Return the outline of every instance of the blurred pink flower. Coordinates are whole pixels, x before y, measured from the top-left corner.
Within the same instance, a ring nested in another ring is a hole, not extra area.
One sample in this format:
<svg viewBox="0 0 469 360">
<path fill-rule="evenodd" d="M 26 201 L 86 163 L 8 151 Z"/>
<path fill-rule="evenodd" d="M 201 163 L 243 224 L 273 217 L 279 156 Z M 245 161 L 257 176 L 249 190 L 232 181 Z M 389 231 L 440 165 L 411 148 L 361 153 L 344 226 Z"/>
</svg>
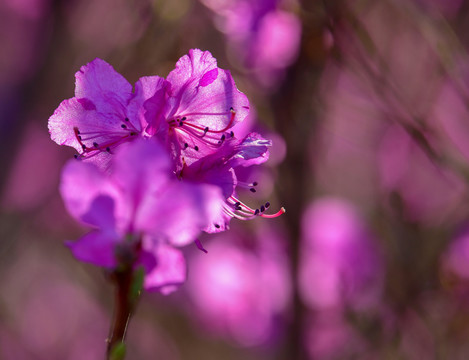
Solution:
<svg viewBox="0 0 469 360">
<path fill-rule="evenodd" d="M 335 308 L 350 307 L 356 309 L 361 309 L 376 305 L 379 301 L 383 284 L 383 270 L 380 256 L 370 234 L 352 205 L 346 201 L 338 198 L 321 198 L 309 205 L 302 218 L 302 247 L 300 263 L 299 289 L 304 302 L 313 309 L 320 310 Z"/>
<path fill-rule="evenodd" d="M 461 229 L 452 240 L 447 250 L 442 256 L 442 262 L 445 270 L 449 270 L 454 273 L 463 278 L 469 279 L 469 226 L 466 226 Z"/>
<path fill-rule="evenodd" d="M 428 156 L 409 134 L 399 126 L 390 126 L 382 139 L 378 154 L 379 170 L 382 187 L 389 192 L 393 191 L 399 194 L 403 201 L 405 218 L 410 221 L 440 222 L 453 216 L 455 210 L 459 204 L 465 187 L 460 178 L 454 173 L 428 158 Z M 433 140 L 430 136 L 427 140 L 432 144 Z"/>
<path fill-rule="evenodd" d="M 288 263 L 282 239 L 274 229 L 262 229 L 256 237 L 235 230 L 217 235 L 218 239 L 207 245 L 208 254 L 197 254 L 191 260 L 190 265 L 193 276 L 189 279 L 186 288 L 196 310 L 195 313 L 201 322 L 215 333 L 232 339 L 240 345 L 245 346 L 259 345 L 275 337 L 276 325 L 285 313 L 291 294 L 291 288 L 288 271 Z M 191 314 L 195 314 L 192 308 Z"/>
<path fill-rule="evenodd" d="M 281 10 L 285 2 L 277 0 L 256 0 L 252 1 L 242 0 L 225 1 L 213 0 L 200 0 L 216 13 L 215 23 L 219 29 L 225 33 L 228 39 L 232 54 L 240 57 L 241 61 L 251 70 L 258 81 L 267 88 L 274 86 L 282 76 L 283 70 L 294 62 L 298 54 L 301 34 L 301 21 L 292 13 Z"/>
</svg>

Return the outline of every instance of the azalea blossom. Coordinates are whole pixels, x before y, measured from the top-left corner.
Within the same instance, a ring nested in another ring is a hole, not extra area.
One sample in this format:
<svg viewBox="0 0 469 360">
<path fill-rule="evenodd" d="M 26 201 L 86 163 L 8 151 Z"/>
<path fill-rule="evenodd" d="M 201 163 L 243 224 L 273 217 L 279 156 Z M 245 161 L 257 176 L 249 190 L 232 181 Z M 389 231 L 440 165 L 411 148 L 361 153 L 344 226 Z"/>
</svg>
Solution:
<svg viewBox="0 0 469 360">
<path fill-rule="evenodd" d="M 218 212 L 217 203 L 212 200 L 218 198 L 219 189 L 213 186 L 188 184 L 176 180 L 170 173 L 170 161 L 164 149 L 155 142 L 140 140 L 130 144 L 126 144 L 118 149 L 110 164 L 110 174 L 105 173 L 93 164 L 87 162 L 72 160 L 64 167 L 60 190 L 66 206 L 71 215 L 79 221 L 95 229 L 75 242 L 67 242 L 74 256 L 80 260 L 113 269 L 120 264 L 143 265 L 146 272 L 144 287 L 168 292 L 186 279 L 185 261 L 181 253 L 173 246 L 181 246 L 192 242 L 200 231 L 206 226 L 212 211 Z"/>
<path fill-rule="evenodd" d="M 164 97 L 164 79 L 156 76 L 140 78 L 135 85 L 135 92 L 132 91 L 132 85 L 110 65 L 104 61 L 97 58 L 80 69 L 75 75 L 76 80 L 75 97 L 63 101 L 49 119 L 49 130 L 51 137 L 57 144 L 70 146 L 74 148 L 80 153 L 77 157 L 84 159 L 89 159 L 105 168 L 110 158 L 109 154 L 115 151 L 116 147 L 122 144 L 133 140 L 138 137 L 148 137 L 147 126 L 143 112 L 143 102 L 150 97 Z"/>
<path fill-rule="evenodd" d="M 218 68 L 216 59 L 208 52 L 194 49 L 178 60 L 174 70 L 164 79 L 157 76 L 143 77 L 136 84 L 134 93 L 131 85 L 106 62 L 96 59 L 82 68 L 76 75 L 75 97 L 62 102 L 48 122 L 52 139 L 59 144 L 74 147 L 80 154 L 75 157 L 84 160 L 90 160 L 101 168 L 108 169 L 112 155 L 122 144 L 141 138 L 157 140 L 165 145 L 171 157 L 170 168 L 180 180 L 203 184 L 217 185 L 221 190 L 217 199 L 219 212 L 213 212 L 205 231 L 216 232 L 225 230 L 232 216 L 242 220 L 258 217 L 274 217 L 284 213 L 284 208 L 272 215 L 263 212 L 270 206 L 269 201 L 256 208 L 252 208 L 240 201 L 236 193 L 236 188 L 248 188 L 254 193 L 257 182 L 244 183 L 237 180 L 235 168 L 261 164 L 269 158 L 268 149 L 272 143 L 256 133 L 250 133 L 243 139 L 237 139 L 233 127 L 245 119 L 249 111 L 249 102 L 246 96 L 238 90 L 229 71 Z"/>
</svg>

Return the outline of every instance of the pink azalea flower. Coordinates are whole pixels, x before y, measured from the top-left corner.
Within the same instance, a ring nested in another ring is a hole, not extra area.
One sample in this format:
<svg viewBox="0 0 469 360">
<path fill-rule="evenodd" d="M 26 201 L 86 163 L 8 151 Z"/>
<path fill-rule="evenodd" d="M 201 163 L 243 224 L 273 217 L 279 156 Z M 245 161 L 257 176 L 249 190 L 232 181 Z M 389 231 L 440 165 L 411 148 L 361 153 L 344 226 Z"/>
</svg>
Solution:
<svg viewBox="0 0 469 360">
<path fill-rule="evenodd" d="M 70 161 L 63 170 L 60 190 L 66 206 L 71 215 L 79 221 L 94 228 L 91 232 L 85 235 L 77 241 L 68 243 L 73 255 L 80 260 L 112 269 L 120 264 L 143 265 L 146 271 L 145 288 L 158 289 L 163 292 L 171 291 L 185 280 L 186 272 L 184 259 L 181 253 L 173 247 L 185 245 L 193 241 L 202 228 L 206 226 L 211 212 L 218 212 L 217 205 L 213 200 L 219 197 L 219 189 L 213 186 L 188 184 L 180 182 L 170 176 L 170 161 L 164 150 L 155 142 L 141 140 L 121 147 L 112 159 L 110 166 L 110 174 L 106 174 L 93 164 L 80 161 Z"/>
<path fill-rule="evenodd" d="M 113 69 L 111 65 L 100 59 L 96 59 L 80 69 L 75 75 L 76 79 L 75 97 L 63 101 L 49 119 L 49 130 L 52 138 L 57 144 L 70 146 L 74 148 L 80 153 L 79 158 L 92 158 L 95 163 L 105 167 L 110 159 L 109 155 L 121 144 L 132 140 L 138 137 L 148 137 L 146 130 L 147 124 L 143 115 L 143 102 L 150 97 L 164 97 L 164 79 L 155 76 L 140 78 L 136 84 L 134 93 L 130 83 Z"/>
</svg>

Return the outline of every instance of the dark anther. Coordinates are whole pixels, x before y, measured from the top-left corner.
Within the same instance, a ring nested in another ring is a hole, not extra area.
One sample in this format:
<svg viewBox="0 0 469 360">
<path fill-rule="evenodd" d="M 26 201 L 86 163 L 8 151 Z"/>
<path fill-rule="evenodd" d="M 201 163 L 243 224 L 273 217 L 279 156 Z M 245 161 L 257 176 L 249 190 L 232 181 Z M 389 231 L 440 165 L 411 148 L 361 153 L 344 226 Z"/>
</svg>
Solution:
<svg viewBox="0 0 469 360">
<path fill-rule="evenodd" d="M 129 118 L 126 117 L 125 120 L 127 122 L 129 122 Z"/>
<path fill-rule="evenodd" d="M 82 137 L 79 135 L 77 136 L 80 141 L 82 141 Z"/>
<path fill-rule="evenodd" d="M 219 229 L 220 227 L 220 225 L 216 224 L 214 224 L 215 228 Z"/>
<path fill-rule="evenodd" d="M 128 127 L 124 124 L 121 124 L 121 128 L 125 129 Z"/>
<path fill-rule="evenodd" d="M 234 111 L 233 107 L 230 107 L 230 111 Z"/>
<path fill-rule="evenodd" d="M 110 152 L 111 148 L 110 150 L 110 147 L 106 147 L 106 151 L 109 152 Z"/>
<path fill-rule="evenodd" d="M 187 149 L 189 145 L 187 144 L 189 143 L 184 143 L 184 149 Z"/>
<path fill-rule="evenodd" d="M 259 214 L 259 209 L 256 209 L 254 213 L 254 217 L 255 216 Z"/>
<path fill-rule="evenodd" d="M 207 127 L 205 127 L 204 131 L 205 135 L 209 130 L 209 128 Z"/>
<path fill-rule="evenodd" d="M 134 132 L 132 132 L 131 131 L 130 136 L 134 136 L 137 134 Z"/>
<path fill-rule="evenodd" d="M 255 180 L 252 184 L 253 186 L 257 186 L 258 184 Z"/>
<path fill-rule="evenodd" d="M 241 203 L 240 202 L 236 202 L 235 205 L 237 207 L 241 205 Z"/>
<path fill-rule="evenodd" d="M 74 158 L 77 159 L 78 159 L 78 155 L 76 154 L 74 154 Z"/>
<path fill-rule="evenodd" d="M 220 139 L 222 141 L 224 141 L 226 137 L 225 138 L 225 134 L 223 134 Z"/>
<path fill-rule="evenodd" d="M 85 150 L 86 150 L 86 145 L 82 144 L 82 149 Z"/>
<path fill-rule="evenodd" d="M 182 117 L 182 119 L 180 120 L 184 121 L 188 118 L 186 117 Z"/>
<path fill-rule="evenodd" d="M 260 211 L 263 212 L 265 211 L 265 208 L 263 204 L 260 208 Z"/>
<path fill-rule="evenodd" d="M 235 210 L 240 211 L 243 209 L 239 206 L 237 206 L 236 205 Z"/>
<path fill-rule="evenodd" d="M 193 148 L 197 151 L 199 151 L 199 147 L 197 145 Z"/>
<path fill-rule="evenodd" d="M 80 131 L 76 128 L 75 127 L 76 131 L 76 134 L 80 134 Z"/>
<path fill-rule="evenodd" d="M 93 142 L 93 146 L 96 148 L 100 147 L 99 146 L 97 142 Z"/>
<path fill-rule="evenodd" d="M 179 124 L 180 127 L 182 127 L 184 123 L 182 122 L 184 121 L 180 121 Z"/>
<path fill-rule="evenodd" d="M 234 137 L 234 133 L 232 130 L 230 133 L 231 138 L 232 137 Z"/>
<path fill-rule="evenodd" d="M 268 201 L 267 203 L 266 201 L 265 206 L 266 209 L 270 207 L 270 203 Z"/>
<path fill-rule="evenodd" d="M 256 189 L 252 188 L 248 189 L 253 193 L 257 192 L 256 191 Z"/>
</svg>

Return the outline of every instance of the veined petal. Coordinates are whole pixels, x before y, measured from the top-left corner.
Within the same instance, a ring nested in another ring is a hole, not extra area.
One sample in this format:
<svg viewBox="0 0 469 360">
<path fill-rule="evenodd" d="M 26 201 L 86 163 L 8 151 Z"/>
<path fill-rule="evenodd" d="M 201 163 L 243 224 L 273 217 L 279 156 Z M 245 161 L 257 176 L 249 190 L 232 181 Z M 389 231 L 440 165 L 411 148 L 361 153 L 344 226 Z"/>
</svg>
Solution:
<svg viewBox="0 0 469 360">
<path fill-rule="evenodd" d="M 84 66 L 75 74 L 76 80 L 75 96 L 78 98 L 86 98 L 93 102 L 100 113 L 115 113 L 118 107 L 124 108 L 132 96 L 132 85 L 121 75 L 115 71 L 113 67 L 103 60 L 97 58 Z"/>
<path fill-rule="evenodd" d="M 94 231 L 85 235 L 76 241 L 69 241 L 65 244 L 71 249 L 72 253 L 78 260 L 109 268 L 114 268 L 117 264 L 115 253 L 115 246 L 120 240 L 116 233 L 110 232 Z"/>
<path fill-rule="evenodd" d="M 176 290 L 179 286 L 185 282 L 187 272 L 185 259 L 181 251 L 165 244 L 159 244 L 145 243 L 143 245 L 145 251 L 153 253 L 156 259 L 157 264 L 150 272 L 146 274 L 144 282 L 144 288 L 151 291 L 159 291 L 166 295 Z"/>
<path fill-rule="evenodd" d="M 51 137 L 58 145 L 65 145 L 73 147 L 86 158 L 91 158 L 103 152 L 108 152 L 112 150 L 121 143 L 131 140 L 137 136 L 141 129 L 139 122 L 137 125 L 139 128 L 134 127 L 134 122 L 130 121 L 125 115 L 121 117 L 111 113 L 105 114 L 97 112 L 93 104 L 87 99 L 83 99 L 71 98 L 62 102 L 50 118 L 48 126 Z"/>
<path fill-rule="evenodd" d="M 173 89 L 183 88 L 187 82 L 193 81 L 196 79 L 200 80 L 204 75 L 212 70 L 217 68 L 217 62 L 210 52 L 197 49 L 191 49 L 188 54 L 180 58 L 177 62 L 174 70 L 167 76 L 167 80 L 173 85 Z M 198 86 L 198 83 L 194 85 Z"/>
<path fill-rule="evenodd" d="M 196 237 L 209 223 L 216 214 L 222 211 L 219 200 L 221 196 L 221 190 L 215 186 L 190 184 L 178 182 L 174 182 L 167 185 L 167 187 L 154 196 L 146 196 L 141 205 L 136 220 L 136 227 L 140 230 L 147 233 L 158 239 L 163 239 L 175 246 L 182 246 L 191 243 Z"/>
<path fill-rule="evenodd" d="M 263 163 L 268 160 L 269 156 L 268 149 L 272 144 L 272 142 L 263 138 L 259 134 L 255 133 L 249 133 L 243 140 L 240 144 L 236 146 L 236 151 L 228 163 L 233 167 L 242 166 L 244 167 L 253 165 L 257 165 Z"/>
<path fill-rule="evenodd" d="M 229 71 L 217 68 L 217 62 L 208 51 L 203 52 L 197 49 L 189 51 L 188 55 L 183 56 L 176 64 L 176 68 L 168 75 L 167 79 L 170 84 L 168 103 L 171 109 L 167 115 L 169 119 L 177 117 L 185 117 L 188 124 L 196 124 L 214 131 L 220 131 L 231 127 L 245 118 L 249 111 L 249 102 L 246 96 L 238 90 Z"/>
</svg>

